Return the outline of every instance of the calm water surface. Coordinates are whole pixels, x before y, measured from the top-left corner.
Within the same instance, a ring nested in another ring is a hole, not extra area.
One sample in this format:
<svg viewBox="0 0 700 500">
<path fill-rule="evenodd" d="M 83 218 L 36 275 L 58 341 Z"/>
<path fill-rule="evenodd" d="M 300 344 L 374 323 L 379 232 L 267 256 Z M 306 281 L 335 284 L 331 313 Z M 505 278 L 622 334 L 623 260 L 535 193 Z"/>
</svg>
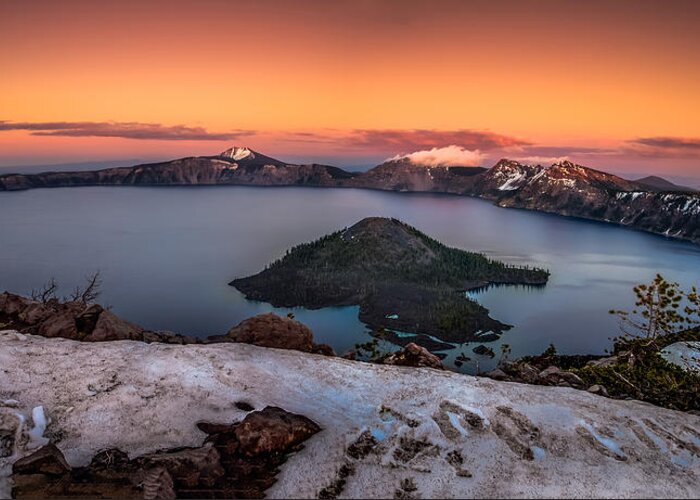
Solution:
<svg viewBox="0 0 700 500">
<path fill-rule="evenodd" d="M 512 263 L 547 267 L 553 275 L 545 288 L 497 287 L 474 296 L 497 319 L 516 326 L 491 345 L 497 353 L 501 342 L 512 346 L 513 356 L 540 353 L 552 342 L 561 353 L 601 353 L 610 346 L 608 338 L 617 334 L 617 321 L 606 312 L 612 308 L 631 308 L 633 284 L 649 281 L 657 271 L 687 287 L 700 283 L 700 247 L 613 226 L 524 211 L 498 208 L 482 200 L 463 197 L 340 189 L 223 187 L 101 187 L 62 189 L 41 189 L 15 193 L 0 193 L 0 289 L 25 294 L 54 276 L 65 293 L 83 281 L 84 276 L 100 269 L 104 281 L 101 301 L 112 306 L 114 313 L 146 327 L 202 336 L 221 333 L 245 318 L 271 310 L 285 315 L 289 309 L 273 309 L 269 304 L 246 301 L 238 291 L 226 285 L 231 279 L 256 273 L 290 247 L 354 223 L 366 216 L 397 217 L 451 246 L 478 251 Z M 369 338 L 365 326 L 357 320 L 356 306 L 312 311 L 294 310 L 295 317 L 311 327 L 318 342 L 329 343 L 340 353 Z M 473 359 L 462 370 L 488 369 L 493 363 L 470 352 L 476 344 L 467 344 L 449 352 L 448 365 L 461 350 Z"/>
</svg>

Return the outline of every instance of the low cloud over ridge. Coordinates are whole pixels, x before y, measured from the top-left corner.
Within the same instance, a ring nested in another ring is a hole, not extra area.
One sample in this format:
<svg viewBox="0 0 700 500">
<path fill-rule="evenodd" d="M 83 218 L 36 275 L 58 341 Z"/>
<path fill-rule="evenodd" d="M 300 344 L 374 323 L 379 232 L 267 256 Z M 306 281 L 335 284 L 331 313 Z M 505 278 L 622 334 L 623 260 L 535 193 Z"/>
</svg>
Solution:
<svg viewBox="0 0 700 500">
<path fill-rule="evenodd" d="M 235 140 L 245 136 L 253 135 L 255 131 L 243 130 L 221 133 L 210 132 L 202 127 L 190 127 L 182 125 L 167 126 L 155 123 L 123 122 L 20 122 L 0 121 L 0 131 L 25 130 L 36 136 L 98 137 L 112 137 L 141 140 L 194 141 L 222 141 Z"/>
<path fill-rule="evenodd" d="M 470 150 L 460 146 L 451 145 L 439 148 L 435 147 L 429 150 L 425 150 L 403 155 L 397 155 L 387 160 L 394 161 L 408 159 L 413 163 L 432 167 L 443 166 L 479 166 L 485 157 L 479 150 Z"/>
</svg>

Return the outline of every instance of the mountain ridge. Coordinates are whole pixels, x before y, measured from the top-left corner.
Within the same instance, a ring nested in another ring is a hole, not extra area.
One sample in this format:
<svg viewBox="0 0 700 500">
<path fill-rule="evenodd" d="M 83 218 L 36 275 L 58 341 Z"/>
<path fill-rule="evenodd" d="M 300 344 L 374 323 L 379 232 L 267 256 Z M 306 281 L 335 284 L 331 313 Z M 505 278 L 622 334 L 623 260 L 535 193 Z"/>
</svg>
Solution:
<svg viewBox="0 0 700 500">
<path fill-rule="evenodd" d="M 161 162 L 88 171 L 0 175 L 0 191 L 13 191 L 45 187 L 99 186 L 110 185 L 173 185 L 230 185 L 340 187 L 409 192 L 429 192 L 469 196 L 487 199 L 502 207 L 519 208 L 610 223 L 700 244 L 700 193 L 665 190 L 567 161 L 561 161 L 548 166 L 524 164 L 513 160 L 502 159 L 489 169 L 465 166 L 428 166 L 403 158 L 388 160 L 365 172 L 350 172 L 331 165 L 286 163 L 243 146 L 235 146 L 216 155 L 182 158 Z"/>
<path fill-rule="evenodd" d="M 699 190 L 690 187 L 677 184 L 659 176 L 654 175 L 650 175 L 645 177 L 637 179 L 634 182 L 652 189 L 653 190 L 671 192 L 671 191 L 688 192 L 693 193 Z"/>
</svg>

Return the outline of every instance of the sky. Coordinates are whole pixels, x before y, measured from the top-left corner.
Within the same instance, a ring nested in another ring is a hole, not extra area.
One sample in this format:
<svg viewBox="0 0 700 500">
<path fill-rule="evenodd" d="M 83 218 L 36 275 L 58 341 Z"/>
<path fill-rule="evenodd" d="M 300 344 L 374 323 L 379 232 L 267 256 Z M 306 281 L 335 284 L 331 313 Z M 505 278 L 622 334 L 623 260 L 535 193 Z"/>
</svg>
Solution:
<svg viewBox="0 0 700 500">
<path fill-rule="evenodd" d="M 463 148 L 485 167 L 504 157 L 548 164 L 562 157 L 591 167 L 632 175 L 654 173 L 680 179 L 700 178 L 700 2 L 694 0 L 482 1 L 347 0 L 153 1 L 43 1 L 0 2 L 0 167 L 7 166 L 135 159 L 161 159 L 216 153 L 241 144 L 286 161 L 320 161 L 346 167 L 367 167 L 393 156 L 448 146 Z"/>
</svg>

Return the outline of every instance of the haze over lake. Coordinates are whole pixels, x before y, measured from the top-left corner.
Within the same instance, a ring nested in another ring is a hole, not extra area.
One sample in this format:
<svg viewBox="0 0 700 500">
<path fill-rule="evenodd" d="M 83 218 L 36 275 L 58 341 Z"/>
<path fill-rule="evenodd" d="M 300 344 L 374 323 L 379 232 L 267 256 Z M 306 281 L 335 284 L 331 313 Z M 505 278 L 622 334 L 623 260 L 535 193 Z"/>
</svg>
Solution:
<svg viewBox="0 0 700 500">
<path fill-rule="evenodd" d="M 246 317 L 273 310 L 285 315 L 290 309 L 275 309 L 267 304 L 248 301 L 228 283 L 231 279 L 256 273 L 291 247 L 373 216 L 396 217 L 448 245 L 474 251 L 515 264 L 545 267 L 553 273 L 545 288 L 499 287 L 474 295 L 497 319 L 515 326 L 498 341 L 490 344 L 497 353 L 500 342 L 512 345 L 512 357 L 541 352 L 552 342 L 561 353 L 601 353 L 610 346 L 608 338 L 618 334 L 617 321 L 606 312 L 612 308 L 630 309 L 633 304 L 632 285 L 650 280 L 657 272 L 687 288 L 700 282 L 700 247 L 615 226 L 493 206 L 490 202 L 466 197 L 343 189 L 223 187 L 94 187 L 74 189 L 41 189 L 0 195 L 0 289 L 27 294 L 54 276 L 66 294 L 90 273 L 101 270 L 104 290 L 99 302 L 112 306 L 117 315 L 151 329 L 201 336 L 221 334 Z M 364 325 L 358 321 L 356 306 L 308 311 L 295 308 L 294 316 L 312 329 L 317 342 L 329 343 L 340 353 L 370 338 Z M 452 357 L 462 351 L 476 360 L 471 348 L 479 344 L 468 344 L 451 351 L 445 364 L 452 366 Z M 464 371 L 475 371 L 476 361 L 463 366 Z M 494 363 L 479 358 L 481 370 Z"/>
</svg>

